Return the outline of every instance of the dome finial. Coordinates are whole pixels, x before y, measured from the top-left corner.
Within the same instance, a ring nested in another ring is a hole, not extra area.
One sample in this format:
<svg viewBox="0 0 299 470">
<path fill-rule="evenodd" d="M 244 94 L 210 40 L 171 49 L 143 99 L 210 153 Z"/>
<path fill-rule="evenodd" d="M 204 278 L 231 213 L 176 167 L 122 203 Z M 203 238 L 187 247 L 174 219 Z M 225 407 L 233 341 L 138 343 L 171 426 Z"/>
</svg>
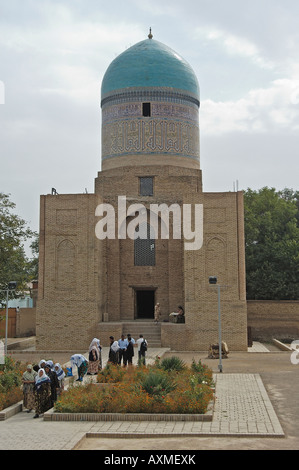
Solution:
<svg viewBox="0 0 299 470">
<path fill-rule="evenodd" d="M 148 38 L 151 39 L 153 38 L 153 36 L 151 32 L 151 26 L 150 28 Z"/>
</svg>

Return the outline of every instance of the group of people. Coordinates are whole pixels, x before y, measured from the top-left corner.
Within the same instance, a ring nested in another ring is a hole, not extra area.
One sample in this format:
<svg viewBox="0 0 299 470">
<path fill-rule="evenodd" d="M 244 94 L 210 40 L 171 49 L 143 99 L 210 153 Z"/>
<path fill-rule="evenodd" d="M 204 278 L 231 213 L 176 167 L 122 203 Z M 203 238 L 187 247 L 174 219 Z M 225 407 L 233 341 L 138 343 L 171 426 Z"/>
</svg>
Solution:
<svg viewBox="0 0 299 470">
<path fill-rule="evenodd" d="M 23 389 L 23 404 L 28 413 L 35 409 L 34 418 L 37 418 L 42 414 L 52 408 L 64 387 L 66 374 L 59 363 L 54 364 L 52 360 L 47 360 L 42 359 L 38 365 L 27 364 L 27 368 L 22 377 Z M 138 365 L 145 364 L 145 359 L 147 348 L 147 343 L 142 334 L 136 342 L 129 333 L 126 339 L 124 335 L 116 342 L 113 336 L 110 336 L 110 344 L 108 362 L 125 366 L 132 365 L 134 353 L 134 345 L 138 345 Z M 71 375 L 73 369 L 77 367 L 78 377 L 77 381 L 82 382 L 84 375 L 96 375 L 102 368 L 102 358 L 100 340 L 94 337 L 90 344 L 88 354 L 88 360 L 83 354 L 76 354 L 72 355 L 70 360 L 71 368 Z"/>
<path fill-rule="evenodd" d="M 100 344 L 100 340 L 94 337 L 89 346 L 88 355 L 88 360 L 84 355 L 80 354 L 74 354 L 71 358 L 71 369 L 77 367 L 78 377 L 77 381 L 82 382 L 85 374 L 90 375 L 97 375 L 102 368 L 102 353 L 101 355 L 102 348 Z"/>
<path fill-rule="evenodd" d="M 54 364 L 52 360 L 47 361 L 42 358 L 38 365 L 27 364 L 27 368 L 22 377 L 23 389 L 23 403 L 28 413 L 35 409 L 34 418 L 38 418 L 40 414 L 41 414 L 52 408 L 59 395 L 64 388 L 64 383 L 65 373 L 59 363 Z"/>
<path fill-rule="evenodd" d="M 133 364 L 134 350 L 134 346 L 136 343 L 138 350 L 138 365 L 145 365 L 146 357 L 147 345 L 147 341 L 141 333 L 136 341 L 129 333 L 126 339 L 123 333 L 118 341 L 112 336 L 110 336 L 110 346 L 109 353 L 108 362 L 119 365 L 123 364 L 124 367 L 129 366 Z"/>
</svg>

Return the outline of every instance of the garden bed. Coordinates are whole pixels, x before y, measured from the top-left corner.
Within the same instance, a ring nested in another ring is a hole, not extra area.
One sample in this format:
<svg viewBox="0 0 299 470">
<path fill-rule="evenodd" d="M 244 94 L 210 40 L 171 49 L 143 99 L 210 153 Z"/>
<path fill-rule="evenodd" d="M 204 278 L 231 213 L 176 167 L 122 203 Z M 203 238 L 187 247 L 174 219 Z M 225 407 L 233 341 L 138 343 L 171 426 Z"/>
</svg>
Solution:
<svg viewBox="0 0 299 470">
<path fill-rule="evenodd" d="M 157 358 L 154 365 L 137 367 L 133 366 L 126 368 L 109 364 L 97 375 L 97 383 L 77 383 L 72 385 L 60 396 L 53 409 L 44 414 L 44 420 L 59 421 L 148 421 L 212 421 L 214 397 L 214 388 L 213 375 L 211 369 L 201 363 L 193 362 L 191 367 L 187 367 L 180 359 L 174 357 L 161 360 Z"/>
</svg>

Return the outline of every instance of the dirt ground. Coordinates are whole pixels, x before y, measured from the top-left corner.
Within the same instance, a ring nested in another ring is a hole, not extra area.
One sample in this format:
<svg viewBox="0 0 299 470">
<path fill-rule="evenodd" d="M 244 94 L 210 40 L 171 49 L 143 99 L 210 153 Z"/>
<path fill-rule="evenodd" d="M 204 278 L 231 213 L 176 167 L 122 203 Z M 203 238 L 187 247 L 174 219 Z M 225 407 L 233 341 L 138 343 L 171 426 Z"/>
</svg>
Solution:
<svg viewBox="0 0 299 470">
<path fill-rule="evenodd" d="M 204 437 L 188 438 L 139 438 L 133 439 L 89 438 L 84 440 L 77 446 L 76 450 L 116 450 L 120 451 L 135 450 L 186 450 L 299 450 L 299 365 L 291 364 L 291 352 L 281 351 L 271 348 L 271 352 L 263 353 L 231 352 L 228 358 L 223 360 L 223 373 L 259 373 L 285 434 L 285 438 L 269 438 L 265 437 L 257 438 Z M 200 359 L 211 368 L 214 372 L 218 372 L 218 359 L 208 359 L 205 353 L 170 352 L 163 357 L 176 355 L 190 365 L 193 358 L 197 361 Z M 14 353 L 13 357 L 18 360 L 36 362 L 40 360 L 39 356 L 34 354 Z M 69 361 L 69 355 L 65 354 L 55 353 L 51 357 L 62 364 Z"/>
</svg>

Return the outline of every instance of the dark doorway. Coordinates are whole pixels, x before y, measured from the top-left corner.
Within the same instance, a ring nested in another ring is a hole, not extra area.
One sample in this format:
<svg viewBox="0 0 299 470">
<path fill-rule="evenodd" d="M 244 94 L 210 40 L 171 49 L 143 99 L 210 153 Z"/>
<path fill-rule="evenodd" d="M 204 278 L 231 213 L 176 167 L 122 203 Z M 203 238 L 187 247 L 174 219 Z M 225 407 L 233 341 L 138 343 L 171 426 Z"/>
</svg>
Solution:
<svg viewBox="0 0 299 470">
<path fill-rule="evenodd" d="M 154 317 L 154 309 L 155 295 L 155 291 L 153 290 L 136 290 L 136 318 L 139 319 L 153 319 Z"/>
</svg>

